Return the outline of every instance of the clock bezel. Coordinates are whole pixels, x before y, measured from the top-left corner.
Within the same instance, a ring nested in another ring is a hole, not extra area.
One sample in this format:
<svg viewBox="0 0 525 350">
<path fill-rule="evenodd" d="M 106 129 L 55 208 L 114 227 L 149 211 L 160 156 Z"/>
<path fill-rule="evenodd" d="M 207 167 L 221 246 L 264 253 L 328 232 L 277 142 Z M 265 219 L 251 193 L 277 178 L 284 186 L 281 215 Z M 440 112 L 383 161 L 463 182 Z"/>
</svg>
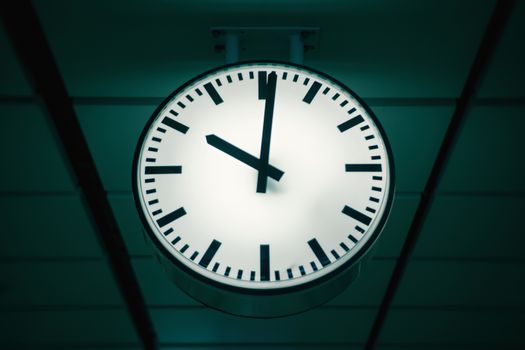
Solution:
<svg viewBox="0 0 525 350">
<path fill-rule="evenodd" d="M 165 98 L 155 109 L 142 130 L 135 149 L 132 168 L 132 189 L 135 205 L 144 228 L 150 239 L 159 253 L 178 268 L 190 276 L 208 285 L 231 292 L 249 295 L 283 295 L 313 288 L 331 280 L 349 270 L 360 262 L 376 242 L 382 231 L 391 211 L 395 190 L 395 171 L 393 155 L 389 141 L 382 126 L 369 106 L 350 88 L 338 80 L 327 74 L 307 66 L 278 60 L 249 60 L 223 65 L 213 68 L 202 73 L 185 82 Z M 283 67 L 293 67 L 324 78 L 337 85 L 355 98 L 375 124 L 382 138 L 388 159 L 388 165 L 390 174 L 388 194 L 386 193 L 384 214 L 380 219 L 376 228 L 368 239 L 356 253 L 347 261 L 332 271 L 307 282 L 292 286 L 263 289 L 241 287 L 220 282 L 207 277 L 193 270 L 185 265 L 169 252 L 158 239 L 150 226 L 140 202 L 141 200 L 138 179 L 138 170 L 140 154 L 147 134 L 159 114 L 172 99 L 187 87 L 219 71 L 225 71 L 230 68 L 256 64 L 271 65 L 277 65 Z"/>
</svg>

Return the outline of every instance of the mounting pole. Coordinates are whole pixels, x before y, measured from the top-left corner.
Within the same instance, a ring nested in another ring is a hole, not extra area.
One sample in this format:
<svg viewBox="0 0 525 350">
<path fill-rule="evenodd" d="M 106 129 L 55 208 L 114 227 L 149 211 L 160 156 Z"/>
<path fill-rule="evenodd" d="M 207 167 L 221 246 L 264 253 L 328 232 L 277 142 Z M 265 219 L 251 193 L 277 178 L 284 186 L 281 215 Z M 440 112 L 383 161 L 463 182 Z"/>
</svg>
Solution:
<svg viewBox="0 0 525 350">
<path fill-rule="evenodd" d="M 225 35 L 225 59 L 227 64 L 234 63 L 239 60 L 239 36 L 238 32 L 231 31 L 227 31 Z"/>
<path fill-rule="evenodd" d="M 301 32 L 295 32 L 291 34 L 290 34 L 289 38 L 290 42 L 290 49 L 289 53 L 290 57 L 290 60 L 292 63 L 301 64 L 303 63 L 304 51 L 304 44 L 302 39 Z"/>
</svg>

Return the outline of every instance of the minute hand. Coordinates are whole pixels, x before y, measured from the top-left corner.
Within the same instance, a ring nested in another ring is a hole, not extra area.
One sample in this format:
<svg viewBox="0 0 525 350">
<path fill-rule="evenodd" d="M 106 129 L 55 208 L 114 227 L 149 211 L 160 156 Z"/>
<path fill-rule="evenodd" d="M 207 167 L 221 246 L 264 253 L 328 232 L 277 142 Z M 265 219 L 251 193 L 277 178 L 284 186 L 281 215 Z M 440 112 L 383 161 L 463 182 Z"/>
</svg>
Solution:
<svg viewBox="0 0 525 350">
<path fill-rule="evenodd" d="M 256 191 L 259 193 L 266 193 L 269 162 L 269 158 L 271 134 L 275 99 L 276 84 L 277 76 L 275 72 L 269 74 L 266 88 L 265 105 L 263 128 L 261 144 L 259 174 L 258 172 L 257 187 Z"/>
</svg>

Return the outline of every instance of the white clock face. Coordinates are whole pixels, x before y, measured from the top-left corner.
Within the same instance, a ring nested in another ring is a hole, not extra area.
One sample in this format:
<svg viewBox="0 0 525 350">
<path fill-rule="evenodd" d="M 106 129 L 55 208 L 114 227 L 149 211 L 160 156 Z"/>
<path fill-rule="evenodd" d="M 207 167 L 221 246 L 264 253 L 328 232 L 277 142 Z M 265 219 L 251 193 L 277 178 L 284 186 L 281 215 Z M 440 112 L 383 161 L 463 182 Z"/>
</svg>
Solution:
<svg viewBox="0 0 525 350">
<path fill-rule="evenodd" d="M 277 289 L 301 285 L 315 280 L 356 259 L 375 239 L 388 213 L 392 197 L 391 161 L 387 143 L 376 120 L 349 90 L 323 75 L 302 67 L 273 63 L 251 63 L 225 67 L 193 80 L 174 93 L 155 113 L 144 131 L 137 150 L 134 190 L 148 232 L 161 250 L 187 268 L 208 279 L 231 286 L 252 289 Z"/>
</svg>

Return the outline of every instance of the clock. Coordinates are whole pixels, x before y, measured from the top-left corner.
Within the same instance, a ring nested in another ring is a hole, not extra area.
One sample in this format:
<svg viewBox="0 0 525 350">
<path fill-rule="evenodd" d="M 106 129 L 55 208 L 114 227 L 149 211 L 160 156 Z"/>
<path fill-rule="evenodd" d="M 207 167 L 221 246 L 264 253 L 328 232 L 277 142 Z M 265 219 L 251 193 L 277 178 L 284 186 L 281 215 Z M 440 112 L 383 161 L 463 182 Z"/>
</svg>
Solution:
<svg viewBox="0 0 525 350">
<path fill-rule="evenodd" d="M 145 126 L 137 145 L 133 167 L 133 192 L 138 212 L 163 268 L 181 289 L 194 298 L 211 307 L 238 315 L 268 317 L 297 313 L 328 301 L 347 287 L 358 275 L 361 263 L 377 239 L 390 212 L 394 190 L 394 169 L 391 149 L 381 125 L 370 109 L 354 92 L 330 76 L 300 65 L 276 62 L 247 62 L 219 67 L 198 76 L 178 88 L 157 108 Z"/>
</svg>

